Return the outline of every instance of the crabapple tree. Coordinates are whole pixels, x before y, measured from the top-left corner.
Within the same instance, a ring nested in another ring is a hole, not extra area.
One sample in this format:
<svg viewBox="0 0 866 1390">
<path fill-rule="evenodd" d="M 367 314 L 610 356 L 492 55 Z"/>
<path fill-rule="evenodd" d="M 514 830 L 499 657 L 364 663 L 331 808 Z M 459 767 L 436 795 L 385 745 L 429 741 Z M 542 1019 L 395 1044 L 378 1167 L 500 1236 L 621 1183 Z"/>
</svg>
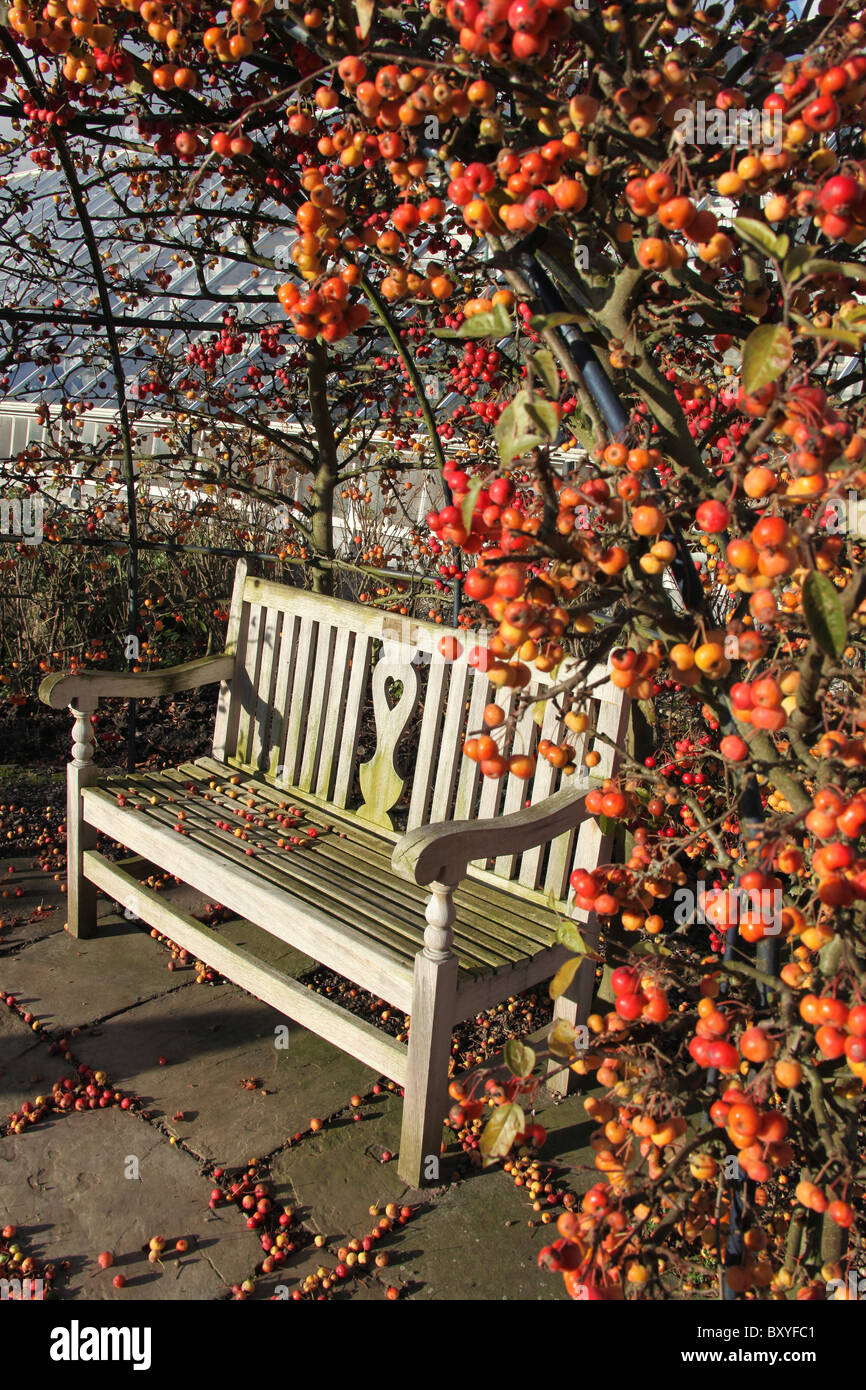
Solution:
<svg viewBox="0 0 866 1390">
<path fill-rule="evenodd" d="M 866 484 L 866 416 L 863 405 L 866 17 L 855 0 L 747 0 L 735 6 L 666 0 L 572 6 L 564 0 L 324 0 L 318 5 L 233 0 L 230 10 L 192 0 L 15 0 L 1 29 L 8 161 L 27 153 L 44 176 L 65 241 L 84 237 L 93 254 L 69 270 L 80 294 L 94 295 L 87 352 L 105 351 L 94 318 L 149 305 L 191 268 L 197 303 L 219 302 L 210 273 L 224 255 L 249 268 L 260 324 L 254 361 L 228 290 L 220 339 L 154 340 L 154 324 L 131 328 L 174 431 L 241 425 L 281 457 L 291 448 L 278 420 L 292 410 L 304 420 L 313 500 L 304 545 L 314 563 L 331 557 L 337 430 L 369 448 L 371 421 L 418 444 L 415 460 L 447 488 L 411 539 L 413 559 L 438 577 L 463 572 L 464 625 L 490 628 L 471 658 L 515 696 L 509 716 L 492 704 L 463 749 L 487 777 L 528 777 L 541 757 L 564 779 L 599 763 L 587 674 L 602 662 L 635 713 L 615 778 L 589 787 L 585 809 L 617 830 L 617 862 L 574 872 L 574 904 L 602 925 L 597 954 L 568 919 L 559 934 L 576 952 L 550 986 L 557 998 L 586 954 L 607 965 L 608 1010 L 591 1014 L 589 1049 L 558 1021 L 543 1051 L 596 1085 L 587 1100 L 597 1181 L 563 1213 L 542 1258 L 578 1298 L 658 1297 L 702 1285 L 707 1260 L 720 1259 L 719 1287 L 740 1298 L 819 1298 L 861 1258 L 863 1154 L 856 1124 L 866 1071 L 866 703 L 862 632 L 866 619 L 866 569 L 856 500 Z M 452 1126 L 488 1160 L 530 1154 L 545 1134 L 529 1113 L 540 1082 L 537 1053 L 519 1043 L 505 1054 L 510 1077 L 454 1080 Z M 512 746 L 533 669 L 556 673 L 566 654 L 578 659 L 548 692 L 561 711 L 561 737 Z M 56 353 L 21 309 L 7 316 L 6 362 Z M 16 247 L 33 286 L 62 243 L 38 235 Z M 44 196 L 7 180 L 2 195 L 20 226 Z M 217 459 L 212 481 L 253 490 L 255 452 L 232 472 Z M 152 245 L 146 275 L 106 243 Z M 96 189 L 109 190 L 113 211 L 97 226 L 86 211 Z M 244 376 L 223 371 L 223 358 L 250 359 Z M 306 378 L 267 366 L 281 352 Z"/>
</svg>

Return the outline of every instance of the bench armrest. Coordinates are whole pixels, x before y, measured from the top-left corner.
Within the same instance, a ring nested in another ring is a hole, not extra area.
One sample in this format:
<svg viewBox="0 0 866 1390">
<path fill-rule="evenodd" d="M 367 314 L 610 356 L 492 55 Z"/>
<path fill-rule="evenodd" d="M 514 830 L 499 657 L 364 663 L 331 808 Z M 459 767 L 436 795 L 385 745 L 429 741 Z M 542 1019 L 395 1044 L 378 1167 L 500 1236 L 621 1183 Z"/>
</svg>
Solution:
<svg viewBox="0 0 866 1390">
<path fill-rule="evenodd" d="M 546 843 L 585 820 L 589 814 L 585 807 L 586 783 L 580 789 L 568 787 L 531 808 L 489 820 L 455 821 L 417 828 L 402 836 L 393 850 L 391 863 L 395 871 L 419 884 L 435 881 L 454 885 L 465 877 L 468 863 L 496 856 L 520 853 Z"/>
<path fill-rule="evenodd" d="M 90 705 L 102 698 L 144 698 L 175 693 L 230 679 L 234 671 L 235 657 L 231 654 L 222 653 L 200 658 L 161 670 L 140 673 L 104 672 L 57 673 L 47 676 L 39 686 L 39 698 L 44 703 L 58 709 L 77 704 L 83 697 Z"/>
</svg>

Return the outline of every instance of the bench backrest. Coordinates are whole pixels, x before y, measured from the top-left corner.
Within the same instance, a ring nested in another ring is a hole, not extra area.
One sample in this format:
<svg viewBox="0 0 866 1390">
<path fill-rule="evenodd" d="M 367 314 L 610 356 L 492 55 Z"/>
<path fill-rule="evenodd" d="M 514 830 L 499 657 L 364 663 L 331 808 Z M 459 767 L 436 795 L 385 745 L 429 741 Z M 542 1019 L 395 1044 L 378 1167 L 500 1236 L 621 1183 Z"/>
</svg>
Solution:
<svg viewBox="0 0 866 1390">
<path fill-rule="evenodd" d="M 334 806 L 392 838 L 415 826 L 457 819 L 491 818 L 539 802 L 559 789 L 563 775 L 540 757 L 533 777 L 526 782 L 509 774 L 497 781 L 481 776 L 479 767 L 461 752 L 465 737 L 482 730 L 482 709 L 493 699 L 509 712 L 515 692 L 496 688 L 466 660 L 478 636 L 456 632 L 462 654 L 448 662 L 438 647 L 450 629 L 311 593 L 249 575 L 241 561 L 236 578 L 226 647 L 236 653 L 235 676 L 221 691 L 214 738 L 214 757 L 259 774 L 278 788 L 295 789 L 323 804 Z M 533 899 L 560 901 L 568 894 L 568 876 L 575 865 L 592 868 L 610 852 L 596 820 L 591 820 L 545 847 L 473 867 L 473 875 L 511 884 L 512 891 Z M 622 742 L 628 704 L 600 668 L 589 676 L 593 696 L 583 706 L 598 729 L 616 742 Z M 540 738 L 572 741 L 582 759 L 584 740 L 565 731 L 553 701 L 545 702 L 540 728 L 531 703 L 514 731 L 513 751 L 533 752 Z M 601 757 L 592 776 L 610 775 L 615 754 L 599 740 L 594 745 Z M 540 694 L 552 676 L 536 672 L 529 692 Z"/>
</svg>

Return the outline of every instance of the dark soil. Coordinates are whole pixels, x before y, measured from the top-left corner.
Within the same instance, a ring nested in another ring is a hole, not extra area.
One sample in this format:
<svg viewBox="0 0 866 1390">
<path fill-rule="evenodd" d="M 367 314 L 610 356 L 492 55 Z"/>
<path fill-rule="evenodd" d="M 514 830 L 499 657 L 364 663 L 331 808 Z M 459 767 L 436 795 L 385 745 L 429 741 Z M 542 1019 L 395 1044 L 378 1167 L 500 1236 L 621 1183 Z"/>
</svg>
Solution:
<svg viewBox="0 0 866 1390">
<path fill-rule="evenodd" d="M 205 754 L 212 738 L 218 687 L 213 686 L 201 691 L 184 692 L 169 700 L 163 698 L 137 702 L 135 710 L 135 764 L 176 764 Z M 34 699 L 23 705 L 0 704 L 0 764 L 16 764 L 21 767 L 47 766 L 57 768 L 64 766 L 70 756 L 72 720 L 68 710 L 52 710 Z M 128 701 L 112 701 L 101 708 L 96 718 L 96 759 L 103 768 L 125 770 L 127 765 L 128 719 Z"/>
</svg>

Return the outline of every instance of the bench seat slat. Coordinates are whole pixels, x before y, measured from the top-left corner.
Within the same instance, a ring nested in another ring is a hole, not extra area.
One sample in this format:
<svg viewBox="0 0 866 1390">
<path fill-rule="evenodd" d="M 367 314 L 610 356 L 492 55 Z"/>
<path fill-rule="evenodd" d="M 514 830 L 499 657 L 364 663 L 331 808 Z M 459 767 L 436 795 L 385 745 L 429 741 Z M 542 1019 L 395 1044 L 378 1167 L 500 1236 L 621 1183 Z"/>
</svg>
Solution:
<svg viewBox="0 0 866 1390">
<path fill-rule="evenodd" d="M 309 805 L 309 798 L 293 789 L 279 790 L 255 780 L 246 773 L 247 781 L 241 780 L 238 785 L 252 787 L 265 798 L 273 800 L 274 804 L 294 802 L 305 808 L 308 815 L 320 818 L 318 823 L 340 824 L 346 830 L 351 844 L 356 844 L 367 854 L 377 857 L 389 872 L 393 844 L 399 837 L 393 833 L 371 831 L 347 813 L 341 818 L 339 810 L 316 801 Z M 477 876 L 465 878 L 459 890 L 465 897 L 477 903 L 480 911 L 499 910 L 507 922 L 515 918 L 514 886 L 503 884 L 502 880 L 491 874 L 478 872 Z M 531 898 L 520 899 L 518 914 L 527 931 L 539 927 L 546 932 L 551 918 L 552 904 L 534 893 Z M 224 782 L 239 770 L 227 764 L 215 764 L 211 760 L 201 759 L 195 764 L 187 764 L 180 769 L 182 773 L 201 776 L 203 786 L 217 774 Z"/>
<path fill-rule="evenodd" d="M 193 887 L 334 970 L 408 1012 L 412 995 L 412 963 L 381 943 L 348 930 L 315 906 L 300 903 L 283 889 L 231 861 L 216 849 L 193 843 L 154 820 L 119 807 L 111 793 L 99 786 L 88 788 L 84 806 L 85 818 L 97 829 L 168 870 Z"/>
<path fill-rule="evenodd" d="M 310 864 L 317 873 L 323 870 L 316 860 L 327 859 L 330 884 L 339 884 L 350 898 L 357 881 L 373 877 L 384 899 L 408 909 L 415 920 L 422 915 L 427 896 L 424 889 L 393 872 L 387 848 L 357 845 L 351 837 L 321 836 L 300 855 L 287 856 L 275 843 L 285 833 L 270 825 L 264 829 L 256 828 L 256 834 L 268 841 L 277 857 L 277 865 L 292 874 L 296 864 L 305 872 Z M 486 890 L 480 895 L 460 888 L 455 896 L 461 932 L 465 938 L 500 954 L 502 944 L 507 945 L 506 959 L 515 959 L 515 953 L 529 955 L 550 944 L 550 913 L 541 926 L 533 922 L 524 924 L 514 913 L 513 906 L 504 893 Z M 316 827 L 334 825 L 317 811 L 306 815 Z M 237 806 L 236 802 L 209 792 L 211 805 Z M 185 782 L 180 770 L 164 774 L 180 788 Z"/>
<path fill-rule="evenodd" d="M 248 856 L 232 833 L 218 829 L 186 802 L 184 824 L 191 840 L 216 849 L 238 865 L 286 890 L 299 900 L 323 907 L 333 918 L 412 959 L 423 944 L 423 914 L 395 900 L 383 901 L 381 881 L 365 882 L 362 876 L 340 879 L 331 866 L 316 862 L 316 848 L 286 853 L 278 850 L 275 843 L 271 852 L 257 848 L 254 855 Z M 507 964 L 513 958 L 494 948 L 461 939 L 455 943 L 462 969 L 476 971 Z M 176 816 L 170 805 L 145 806 L 135 808 L 166 826 L 173 826 Z M 263 834 L 257 827 L 254 832 L 258 836 Z"/>
<path fill-rule="evenodd" d="M 423 944 L 425 891 L 397 876 L 390 866 L 388 843 L 365 836 L 376 848 L 354 844 L 351 838 L 322 835 L 303 849 L 281 851 L 276 843 L 286 832 L 274 823 L 249 827 L 249 838 L 268 847 L 248 856 L 245 842 L 212 823 L 217 816 L 230 822 L 231 812 L 245 807 L 248 793 L 255 794 L 258 813 L 270 800 L 263 785 L 248 777 L 237 782 L 235 798 L 209 791 L 211 778 L 194 764 L 164 772 L 113 777 L 104 789 L 134 800 L 129 813 L 155 820 L 166 830 L 172 830 L 182 810 L 187 839 L 222 854 L 239 869 L 291 893 L 298 900 L 320 908 L 360 936 L 378 941 L 410 960 Z M 549 948 L 554 942 L 555 916 L 548 912 L 545 923 L 522 923 L 515 915 L 504 891 L 482 890 L 481 897 L 473 884 L 467 893 L 456 891 L 455 949 L 462 973 L 496 972 Z M 200 787 L 197 794 L 187 792 L 190 781 Z"/>
</svg>

